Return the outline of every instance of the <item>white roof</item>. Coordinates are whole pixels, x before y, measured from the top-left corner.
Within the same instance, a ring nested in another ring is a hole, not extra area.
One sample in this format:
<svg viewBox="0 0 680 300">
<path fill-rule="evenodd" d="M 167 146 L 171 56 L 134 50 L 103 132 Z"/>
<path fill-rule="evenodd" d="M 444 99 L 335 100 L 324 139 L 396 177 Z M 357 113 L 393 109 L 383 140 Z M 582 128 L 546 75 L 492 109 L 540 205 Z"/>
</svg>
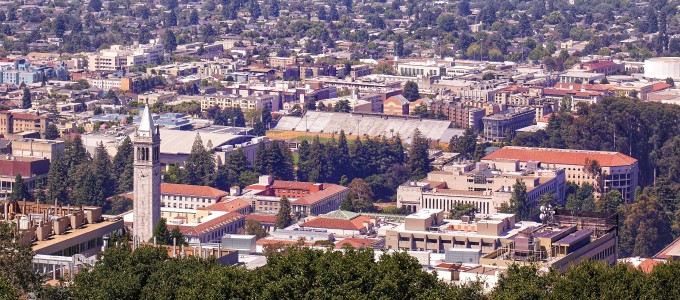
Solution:
<svg viewBox="0 0 680 300">
<path fill-rule="evenodd" d="M 153 132 L 153 130 L 155 127 L 153 123 L 153 118 L 151 117 L 151 113 L 148 104 L 147 104 L 145 108 L 140 112 L 141 114 L 141 120 L 138 130 L 137 128 L 137 132 L 140 136 L 144 136 L 148 137 L 152 136 Z"/>
</svg>

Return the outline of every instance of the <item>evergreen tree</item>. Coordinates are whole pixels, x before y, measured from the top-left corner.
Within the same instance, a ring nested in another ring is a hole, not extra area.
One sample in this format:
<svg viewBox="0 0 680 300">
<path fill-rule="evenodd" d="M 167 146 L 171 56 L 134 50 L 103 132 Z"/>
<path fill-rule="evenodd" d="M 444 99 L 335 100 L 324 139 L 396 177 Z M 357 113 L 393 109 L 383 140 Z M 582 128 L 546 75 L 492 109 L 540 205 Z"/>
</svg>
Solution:
<svg viewBox="0 0 680 300">
<path fill-rule="evenodd" d="M 353 0 L 342 0 L 343 5 L 345 6 L 348 12 L 352 12 Z"/>
<path fill-rule="evenodd" d="M 326 182 L 328 178 L 329 173 L 329 169 L 327 164 L 329 157 L 326 156 L 325 147 L 321 144 L 318 135 L 313 141 L 308 155 L 305 160 L 302 164 L 302 172 L 307 181 L 314 182 Z"/>
<path fill-rule="evenodd" d="M 176 50 L 177 46 L 177 41 L 175 35 L 172 30 L 168 29 L 166 29 L 162 40 L 164 45 L 165 49 L 169 51 L 173 51 Z"/>
<path fill-rule="evenodd" d="M 49 172 L 48 173 L 48 182 L 47 187 L 48 193 L 47 198 L 52 204 L 56 201 L 59 203 L 66 203 L 68 200 L 67 185 L 70 184 L 68 178 L 68 168 L 66 156 L 63 152 L 58 152 L 53 154 Z"/>
<path fill-rule="evenodd" d="M 523 180 L 518 178 L 513 186 L 509 205 L 504 204 L 500 211 L 507 213 L 512 213 L 516 215 L 517 220 L 530 220 L 533 208 L 529 202 L 527 195 L 526 185 Z"/>
<path fill-rule="evenodd" d="M 242 148 L 239 148 L 235 151 L 230 152 L 226 159 L 225 165 L 219 168 L 218 173 L 220 173 L 218 176 L 219 180 L 216 184 L 218 188 L 226 190 L 233 186 L 242 186 L 240 179 L 241 174 L 248 170 L 248 161 L 245 152 Z"/>
<path fill-rule="evenodd" d="M 54 140 L 58 138 L 59 136 L 59 132 L 57 126 L 51 123 L 46 126 L 46 127 L 44 135 L 44 138 L 50 140 Z"/>
<path fill-rule="evenodd" d="M 260 140 L 260 141 L 257 146 L 256 153 L 254 160 L 253 167 L 254 171 L 261 174 L 267 174 L 266 166 L 267 167 L 268 148 L 265 144 L 263 140 Z"/>
<path fill-rule="evenodd" d="M 104 191 L 97 186 L 97 175 L 89 164 L 82 164 L 76 167 L 76 171 L 70 179 L 73 181 L 73 187 L 69 198 L 71 203 L 75 205 L 90 205 L 103 206 L 104 195 Z"/>
<path fill-rule="evenodd" d="M 148 242 L 154 242 L 154 238 L 156 242 L 156 244 L 164 245 L 167 245 L 169 240 L 170 240 L 170 232 L 168 231 L 167 224 L 165 218 L 161 218 L 158 222 L 154 228 L 153 233 L 153 235 Z"/>
<path fill-rule="evenodd" d="M 21 108 L 26 109 L 31 108 L 32 104 L 32 98 L 30 90 L 28 87 L 24 87 L 23 90 L 22 103 Z"/>
<path fill-rule="evenodd" d="M 102 4 L 101 0 L 90 0 L 88 4 L 90 11 L 96 12 L 100 12 L 102 8 Z"/>
<path fill-rule="evenodd" d="M 285 196 L 280 199 L 279 210 L 276 216 L 276 220 L 275 225 L 277 229 L 283 229 L 289 226 L 292 222 L 292 212 L 289 200 Z"/>
<path fill-rule="evenodd" d="M 412 138 L 410 147 L 408 155 L 408 160 L 407 165 L 412 178 L 417 179 L 424 178 L 431 170 L 430 160 L 428 154 L 429 142 L 421 133 L 418 129 L 416 129 Z"/>
<path fill-rule="evenodd" d="M 324 6 L 319 6 L 318 10 L 317 11 L 317 17 L 319 20 L 326 21 L 327 19 L 327 13 Z"/>
<path fill-rule="evenodd" d="M 116 154 L 113 159 L 112 166 L 112 170 L 116 177 L 116 188 L 115 193 L 124 193 L 133 189 L 134 166 L 134 151 L 132 143 L 129 137 L 125 137 L 118 147 Z"/>
<path fill-rule="evenodd" d="M 103 142 L 97 145 L 94 153 L 94 157 L 92 161 L 91 168 L 94 174 L 95 180 L 95 189 L 104 195 L 99 201 L 102 202 L 107 198 L 113 195 L 116 191 L 117 185 L 114 176 L 111 172 L 113 169 L 111 159 L 107 151 L 104 147 Z"/>
<path fill-rule="evenodd" d="M 264 126 L 265 131 L 266 130 L 270 129 L 271 122 L 272 122 L 271 110 L 266 104 L 262 110 L 261 117 L 261 121 Z"/>
<path fill-rule="evenodd" d="M 26 201 L 31 201 L 33 197 L 32 196 L 28 189 L 28 186 L 25 184 L 21 175 L 17 174 L 15 177 L 15 181 L 9 199 L 10 202 L 17 202 L 25 200 Z"/>
<path fill-rule="evenodd" d="M 186 177 L 187 184 L 212 186 L 215 172 L 215 161 L 212 153 L 212 149 L 207 149 L 203 144 L 200 134 L 197 134 L 194 141 L 191 152 L 187 158 L 185 163 Z"/>
<path fill-rule="evenodd" d="M 331 3 L 333 4 L 330 4 L 329 17 L 329 21 L 338 21 L 340 18 L 339 13 L 338 11 L 335 3 Z"/>
<path fill-rule="evenodd" d="M 403 36 L 401 35 L 397 35 L 397 38 L 395 44 L 395 55 L 399 57 L 401 57 L 405 56 L 404 43 Z"/>
<path fill-rule="evenodd" d="M 339 136 L 336 152 L 335 163 L 333 170 L 333 174 L 332 178 L 333 182 L 338 182 L 344 176 L 349 176 L 352 172 L 350 156 L 350 150 L 348 145 L 346 136 L 344 130 L 341 130 Z"/>
<path fill-rule="evenodd" d="M 470 4 L 469 0 L 461 0 L 458 4 L 458 11 L 461 16 L 469 16 L 471 13 Z"/>
<path fill-rule="evenodd" d="M 252 18 L 255 19 L 259 18 L 261 15 L 261 9 L 259 4 L 257 0 L 250 0 L 249 7 L 249 11 Z"/>
<path fill-rule="evenodd" d="M 274 17 L 278 17 L 279 15 L 279 4 L 278 0 L 271 0 L 271 3 L 269 9 L 269 14 Z"/>
<path fill-rule="evenodd" d="M 179 227 L 180 226 L 174 226 L 172 230 L 169 232 L 168 236 L 168 240 L 166 241 L 167 245 L 178 245 L 188 245 L 184 236 L 182 232 Z"/>
<path fill-rule="evenodd" d="M 415 82 L 411 81 L 407 81 L 405 85 L 404 86 L 402 94 L 406 99 L 412 102 L 419 99 L 420 98 L 418 86 Z"/>
<path fill-rule="evenodd" d="M 168 27 L 177 26 L 177 16 L 174 9 L 172 11 L 171 9 L 167 16 L 165 24 L 165 27 Z"/>
<path fill-rule="evenodd" d="M 190 25 L 198 25 L 199 23 L 199 17 L 198 12 L 194 9 L 192 9 L 189 17 L 189 21 Z"/>
</svg>

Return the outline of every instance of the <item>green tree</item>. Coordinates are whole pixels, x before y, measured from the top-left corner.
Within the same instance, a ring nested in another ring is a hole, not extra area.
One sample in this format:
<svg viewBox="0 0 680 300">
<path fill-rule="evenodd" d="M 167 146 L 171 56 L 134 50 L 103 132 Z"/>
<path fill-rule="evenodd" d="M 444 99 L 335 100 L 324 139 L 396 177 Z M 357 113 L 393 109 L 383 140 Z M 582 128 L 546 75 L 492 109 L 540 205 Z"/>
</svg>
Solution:
<svg viewBox="0 0 680 300">
<path fill-rule="evenodd" d="M 415 82 L 411 81 L 407 81 L 405 85 L 404 86 L 402 94 L 406 99 L 412 102 L 420 98 L 420 96 L 418 86 Z"/>
<path fill-rule="evenodd" d="M 186 171 L 186 183 L 194 185 L 201 185 L 212 186 L 213 184 L 215 172 L 215 159 L 214 161 L 212 150 L 205 147 L 199 134 L 197 134 L 194 141 L 191 152 L 188 156 L 184 166 Z"/>
<path fill-rule="evenodd" d="M 450 218 L 455 219 L 461 219 L 462 216 L 475 216 L 473 215 L 477 213 L 477 209 L 473 204 L 469 204 L 457 203 L 450 211 Z"/>
<path fill-rule="evenodd" d="M 352 111 L 349 100 L 339 100 L 341 101 L 337 101 L 336 103 L 333 107 L 333 111 L 336 112 L 341 112 L 348 113 Z"/>
<path fill-rule="evenodd" d="M 665 80 L 665 84 L 666 83 L 674 87 L 675 85 L 674 79 L 670 77 L 669 77 Z"/>
<path fill-rule="evenodd" d="M 343 201 L 341 205 L 341 209 L 350 211 L 359 212 L 369 212 L 374 211 L 373 201 L 374 195 L 369 185 L 363 180 L 359 178 L 354 178 L 348 187 L 349 191 L 347 195 Z"/>
<path fill-rule="evenodd" d="M 261 15 L 261 9 L 257 0 L 250 0 L 249 3 L 249 11 L 252 18 L 255 19 L 259 18 Z"/>
<path fill-rule="evenodd" d="M 179 226 L 175 226 L 169 231 L 168 236 L 168 240 L 166 241 L 167 245 L 178 245 L 188 245 L 182 232 Z"/>
<path fill-rule="evenodd" d="M 621 195 L 619 191 L 615 190 L 611 190 L 605 194 L 600 197 L 595 203 L 596 207 L 596 211 L 601 212 L 615 213 L 622 204 L 624 203 Z"/>
<path fill-rule="evenodd" d="M 490 299 L 516 300 L 533 299 L 549 299 L 549 293 L 550 279 L 545 276 L 539 275 L 539 271 L 537 265 L 521 266 L 517 264 L 511 264 L 506 273 L 501 274 L 497 286 L 490 295 Z"/>
<path fill-rule="evenodd" d="M 672 240 L 671 234 L 670 236 L 668 215 L 665 213 L 662 201 L 656 196 L 644 193 L 637 197 L 635 203 L 628 205 L 625 209 L 625 220 L 621 235 L 626 236 L 632 241 L 632 249 L 627 249 L 623 246 L 622 252 L 627 255 L 646 257 L 653 255 L 666 245 Z"/>
<path fill-rule="evenodd" d="M 437 19 L 437 24 L 442 31 L 447 32 L 451 32 L 456 30 L 456 23 L 455 16 L 452 14 L 441 14 Z"/>
<path fill-rule="evenodd" d="M 24 87 L 23 90 L 22 103 L 21 108 L 26 109 L 31 108 L 32 104 L 32 98 L 30 90 L 28 87 Z"/>
<path fill-rule="evenodd" d="M 59 203 L 66 203 L 68 200 L 68 192 L 67 185 L 70 184 L 68 178 L 68 167 L 64 152 L 58 152 L 53 154 L 53 156 L 48 174 L 47 188 L 48 192 L 47 199 L 52 203 L 58 202 Z"/>
<path fill-rule="evenodd" d="M 411 144 L 409 149 L 407 166 L 412 178 L 417 179 L 424 178 L 432 169 L 428 153 L 429 143 L 428 139 L 424 137 L 418 129 L 416 129 L 411 140 Z"/>
<path fill-rule="evenodd" d="M 283 229 L 289 226 L 292 222 L 292 211 L 291 207 L 290 202 L 287 197 L 283 196 L 280 200 L 279 207 L 276 217 L 275 226 L 279 229 Z"/>
<path fill-rule="evenodd" d="M 165 218 L 161 218 L 155 226 L 153 231 L 153 235 L 149 240 L 148 242 L 154 242 L 161 245 L 167 245 L 169 240 L 170 240 L 170 233 L 167 227 L 167 224 Z"/>
<path fill-rule="evenodd" d="M 471 14 L 470 4 L 469 0 L 461 0 L 458 4 L 457 8 L 458 12 L 460 15 L 465 17 Z"/>
<path fill-rule="evenodd" d="M 101 0 L 90 0 L 88 4 L 90 11 L 97 12 L 101 11 L 102 5 L 102 4 Z"/>
<path fill-rule="evenodd" d="M 526 185 L 524 181 L 518 178 L 512 188 L 512 192 L 510 200 L 508 205 L 503 205 L 499 210 L 506 213 L 512 213 L 516 215 L 517 220 L 530 220 L 533 208 L 527 196 L 527 190 Z"/>
<path fill-rule="evenodd" d="M 190 25 L 198 25 L 199 23 L 199 17 L 198 12 L 194 9 L 192 9 L 190 13 L 189 20 Z"/>
<path fill-rule="evenodd" d="M 165 49 L 172 52 L 172 51 L 176 50 L 177 46 L 177 40 L 175 35 L 173 31 L 169 29 L 166 29 L 162 39 Z"/>
<path fill-rule="evenodd" d="M 112 171 L 116 178 L 116 186 L 115 193 L 125 193 L 133 189 L 134 163 L 134 151 L 132 143 L 129 137 L 125 137 L 121 142 L 117 149 L 116 155 L 114 157 L 112 163 Z"/>
<path fill-rule="evenodd" d="M 455 152 L 460 153 L 461 156 L 467 159 L 472 159 L 477 145 L 477 135 L 472 128 L 468 127 L 464 132 L 463 137 L 453 136 L 449 143 L 449 152 Z"/>
<path fill-rule="evenodd" d="M 54 124 L 51 123 L 46 126 L 46 127 L 44 135 L 44 138 L 50 140 L 54 140 L 58 138 L 59 136 L 59 132 L 57 126 Z"/>
<path fill-rule="evenodd" d="M 267 106 L 265 105 L 262 110 L 261 117 L 261 121 L 264 126 L 265 131 L 266 130 L 270 129 L 271 121 L 272 123 L 271 109 Z"/>
<path fill-rule="evenodd" d="M 246 222 L 245 229 L 247 234 L 254 235 L 259 239 L 264 237 L 268 235 L 266 229 L 262 226 L 260 222 L 253 220 L 247 220 Z"/>
<path fill-rule="evenodd" d="M 15 203 L 23 200 L 27 201 L 31 201 L 33 197 L 31 193 L 29 192 L 28 187 L 24 182 L 22 177 L 19 173 L 15 177 L 15 181 L 12 187 L 12 193 L 10 194 L 9 201 Z"/>
<path fill-rule="evenodd" d="M 279 4 L 278 0 L 271 0 L 270 6 L 269 9 L 269 14 L 274 17 L 278 17 L 279 15 Z"/>
<path fill-rule="evenodd" d="M 0 222 L 0 265 L 3 265 L 0 269 L 0 296 L 9 296 L 19 294 L 25 295 L 27 293 L 37 291 L 41 288 L 41 280 L 38 274 L 33 271 L 33 264 L 32 262 L 34 255 L 30 244 L 23 244 L 19 242 L 20 232 L 14 229 L 11 223 L 7 222 Z M 3 298 L 7 300 L 13 298 Z"/>
<path fill-rule="evenodd" d="M 571 210 L 578 210 L 595 211 L 595 203 L 594 196 L 595 188 L 588 183 L 584 183 L 574 192 L 576 193 L 567 195 L 567 198 L 565 208 Z"/>
<path fill-rule="evenodd" d="M 113 173 L 111 173 L 113 166 L 111 159 L 107 151 L 104 147 L 103 143 L 99 143 L 95 149 L 94 156 L 90 167 L 94 173 L 96 189 L 102 193 L 103 197 L 99 200 L 101 205 L 102 203 L 107 198 L 113 195 L 116 191 L 117 185 Z"/>
</svg>

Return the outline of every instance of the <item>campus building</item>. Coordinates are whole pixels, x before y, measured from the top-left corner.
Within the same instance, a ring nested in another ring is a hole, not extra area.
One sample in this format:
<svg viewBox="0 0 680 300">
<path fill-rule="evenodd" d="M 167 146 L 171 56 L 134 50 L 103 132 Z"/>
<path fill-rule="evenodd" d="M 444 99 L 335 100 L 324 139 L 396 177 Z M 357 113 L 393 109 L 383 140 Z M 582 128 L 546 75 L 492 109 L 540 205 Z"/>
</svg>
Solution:
<svg viewBox="0 0 680 300">
<path fill-rule="evenodd" d="M 274 180 L 272 176 L 260 176 L 258 183 L 246 187 L 247 192 L 241 197 L 245 200 L 250 200 L 255 211 L 266 212 L 278 212 L 280 205 L 280 199 L 285 196 L 290 201 L 292 212 L 307 215 L 319 215 L 338 210 L 349 189 L 340 185 L 325 183 L 316 183 Z"/>
<path fill-rule="evenodd" d="M 387 249 L 414 251 L 430 251 L 434 253 L 444 253 L 450 249 L 477 249 L 478 253 L 487 254 L 499 249 L 505 244 L 509 243 L 522 231 L 541 224 L 534 222 L 516 222 L 514 214 L 480 214 L 473 217 L 466 217 L 462 220 L 453 220 L 445 219 L 446 211 L 439 209 L 423 209 L 406 217 L 404 222 L 393 228 L 386 231 L 386 245 Z"/>
<path fill-rule="evenodd" d="M 507 146 L 492 153 L 483 158 L 482 162 L 490 163 L 495 160 L 502 159 L 519 161 L 520 167 L 525 167 L 529 165 L 535 165 L 542 169 L 559 170 L 564 170 L 566 180 L 577 184 L 588 183 L 594 186 L 604 186 L 604 194 L 612 190 L 618 190 L 628 203 L 633 202 L 635 190 L 638 185 L 638 161 L 630 156 L 617 152 L 598 151 L 563 149 L 541 148 Z M 597 161 L 601 169 L 601 174 L 590 174 L 585 166 L 592 161 Z"/>
<path fill-rule="evenodd" d="M 539 199 L 542 195 L 552 193 L 559 204 L 563 204 L 565 195 L 565 171 L 560 169 L 551 170 L 538 168 L 533 164 L 520 169 L 520 162 L 516 160 L 498 160 L 482 163 L 447 166 L 441 171 L 430 172 L 425 179 L 418 181 L 409 181 L 397 188 L 397 207 L 406 206 L 409 211 L 416 212 L 422 209 L 440 209 L 448 212 L 458 204 L 472 204 L 481 214 L 490 214 L 497 213 L 500 206 L 509 203 L 513 187 L 519 179 L 526 185 L 528 201 L 533 205 L 537 205 Z"/>
<path fill-rule="evenodd" d="M 498 142 L 508 141 L 508 138 L 512 139 L 514 136 L 517 129 L 523 128 L 531 125 L 535 122 L 536 113 L 533 108 L 521 107 L 510 109 L 503 112 L 484 117 L 482 118 L 484 129 L 484 136 L 487 141 Z"/>
</svg>

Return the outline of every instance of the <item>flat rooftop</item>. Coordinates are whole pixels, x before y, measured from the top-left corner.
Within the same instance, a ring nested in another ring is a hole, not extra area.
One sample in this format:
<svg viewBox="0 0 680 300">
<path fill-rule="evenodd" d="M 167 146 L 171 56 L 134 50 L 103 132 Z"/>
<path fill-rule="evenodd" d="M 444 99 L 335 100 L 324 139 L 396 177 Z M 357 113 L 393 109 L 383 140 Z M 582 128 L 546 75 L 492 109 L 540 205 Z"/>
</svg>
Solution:
<svg viewBox="0 0 680 300">
<path fill-rule="evenodd" d="M 124 226 L 123 220 L 116 220 L 114 221 L 104 221 L 92 224 L 86 224 L 82 227 L 77 229 L 72 229 L 61 235 L 52 235 L 46 240 L 34 242 L 32 249 L 37 254 L 48 254 L 48 255 L 71 246 L 85 242 L 117 229 L 122 229 Z"/>
</svg>

